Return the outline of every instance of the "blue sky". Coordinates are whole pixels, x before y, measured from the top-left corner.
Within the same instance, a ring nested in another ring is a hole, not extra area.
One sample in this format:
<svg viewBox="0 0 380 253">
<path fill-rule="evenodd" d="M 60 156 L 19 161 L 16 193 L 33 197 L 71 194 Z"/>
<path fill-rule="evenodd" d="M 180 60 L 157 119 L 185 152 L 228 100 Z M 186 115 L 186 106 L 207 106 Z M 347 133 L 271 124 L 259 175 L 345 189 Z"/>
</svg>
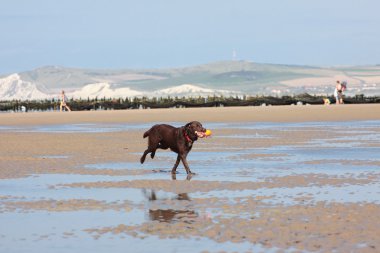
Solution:
<svg viewBox="0 0 380 253">
<path fill-rule="evenodd" d="M 30 70 L 47 65 L 56 65 L 70 67 L 99 68 L 149 68 L 180 67 L 231 59 L 234 49 L 238 59 L 266 63 L 325 66 L 338 65 L 357 65 L 380 64 L 380 16 L 377 12 L 380 8 L 380 0 L 321 0 L 317 1 L 297 0 L 268 0 L 264 1 L 252 0 L 195 0 L 189 1 L 171 0 L 0 0 L 0 74 L 5 74 Z"/>
</svg>

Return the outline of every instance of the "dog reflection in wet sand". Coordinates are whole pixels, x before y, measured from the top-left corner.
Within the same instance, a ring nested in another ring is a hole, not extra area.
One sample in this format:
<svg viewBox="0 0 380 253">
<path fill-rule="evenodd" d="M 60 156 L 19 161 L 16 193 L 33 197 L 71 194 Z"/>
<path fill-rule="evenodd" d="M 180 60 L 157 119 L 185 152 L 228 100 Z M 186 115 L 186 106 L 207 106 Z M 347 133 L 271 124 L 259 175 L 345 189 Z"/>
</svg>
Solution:
<svg viewBox="0 0 380 253">
<path fill-rule="evenodd" d="M 194 222 L 197 217 L 199 216 L 198 213 L 193 210 L 186 210 L 164 209 L 149 209 L 149 216 L 150 220 L 155 221 L 165 222 L 169 223 L 182 221 L 186 223 L 190 223 Z M 144 189 L 143 192 L 144 194 L 150 202 L 157 201 L 165 201 L 168 199 L 161 199 L 157 198 L 156 192 L 154 190 L 148 191 Z M 187 193 L 176 194 L 178 195 L 174 198 L 171 198 L 171 200 L 186 201 L 191 201 Z"/>
</svg>

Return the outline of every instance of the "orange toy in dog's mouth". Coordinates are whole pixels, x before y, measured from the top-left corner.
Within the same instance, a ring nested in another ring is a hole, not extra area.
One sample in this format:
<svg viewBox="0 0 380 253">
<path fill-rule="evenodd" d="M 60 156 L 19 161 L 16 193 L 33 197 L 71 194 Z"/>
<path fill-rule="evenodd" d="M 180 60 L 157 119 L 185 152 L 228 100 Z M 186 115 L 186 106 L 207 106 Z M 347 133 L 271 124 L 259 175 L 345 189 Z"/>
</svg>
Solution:
<svg viewBox="0 0 380 253">
<path fill-rule="evenodd" d="M 197 131 L 195 132 L 199 138 L 202 138 L 211 136 L 212 133 L 210 129 L 209 131 L 208 129 L 204 132 L 199 132 Z"/>
</svg>

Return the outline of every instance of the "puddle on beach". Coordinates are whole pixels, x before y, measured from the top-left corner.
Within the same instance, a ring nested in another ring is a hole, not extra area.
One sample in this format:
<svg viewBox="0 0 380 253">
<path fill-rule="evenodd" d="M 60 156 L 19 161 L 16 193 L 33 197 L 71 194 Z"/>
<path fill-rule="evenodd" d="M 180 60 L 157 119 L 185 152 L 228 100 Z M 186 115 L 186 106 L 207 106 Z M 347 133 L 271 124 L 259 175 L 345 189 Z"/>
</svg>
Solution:
<svg viewBox="0 0 380 253">
<path fill-rule="evenodd" d="M 190 178 L 186 176 L 182 165 L 178 169 L 178 174 L 172 177 L 170 170 L 177 156 L 172 152 L 158 151 L 154 160 L 148 157 L 145 163 L 121 161 L 75 165 L 77 170 L 110 171 L 107 175 L 65 174 L 36 174 L 21 178 L 0 179 L 0 252 L 43 252 L 47 249 L 57 252 L 101 252 L 105 251 L 120 252 L 129 251 L 133 244 L 133 252 L 192 252 L 270 252 L 319 251 L 318 245 L 307 242 L 307 237 L 312 238 L 319 235 L 321 229 L 312 230 L 304 236 L 292 234 L 282 241 L 275 236 L 290 219 L 303 226 L 306 221 L 318 219 L 327 220 L 347 209 L 351 212 L 345 219 L 358 220 L 360 216 L 370 215 L 378 211 L 380 204 L 380 121 L 363 121 L 361 122 L 266 123 L 245 124 L 205 123 L 208 128 L 215 129 L 212 143 L 218 146 L 216 151 L 210 148 L 210 143 L 199 143 L 189 155 L 188 160 L 193 171 L 198 173 Z M 67 133 L 100 133 L 147 129 L 149 124 L 115 125 L 78 124 L 63 126 L 41 126 L 30 128 L 7 128 L 0 131 Z M 316 137 L 293 143 L 276 142 L 277 134 L 294 135 L 298 131 L 313 133 Z M 331 244 L 327 250 L 348 247 L 379 247 L 371 241 L 359 241 L 352 236 L 336 246 Z M 70 160 L 73 156 L 40 154 L 37 158 L 57 160 Z M 275 142 L 271 145 L 239 146 L 239 140 L 246 141 Z M 319 137 L 318 131 L 341 134 L 334 138 Z M 340 224 L 339 216 L 336 221 L 336 229 L 343 233 L 346 224 Z M 228 132 L 229 129 L 242 129 L 241 133 Z M 126 171 L 125 175 L 113 174 L 112 171 Z M 127 172 L 141 169 L 141 173 L 129 174 Z M 218 136 L 218 130 L 224 132 Z"/>
</svg>

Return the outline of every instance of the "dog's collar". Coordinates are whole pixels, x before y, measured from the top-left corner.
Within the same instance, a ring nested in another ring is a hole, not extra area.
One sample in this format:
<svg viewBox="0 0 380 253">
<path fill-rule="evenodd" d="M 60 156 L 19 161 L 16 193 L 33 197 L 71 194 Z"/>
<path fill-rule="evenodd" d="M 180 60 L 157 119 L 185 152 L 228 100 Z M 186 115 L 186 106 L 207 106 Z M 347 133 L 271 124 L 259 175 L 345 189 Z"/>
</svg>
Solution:
<svg viewBox="0 0 380 253">
<path fill-rule="evenodd" d="M 183 132 L 185 139 L 188 141 L 186 142 L 192 143 L 193 142 L 188 135 L 186 131 L 186 130 L 185 128 Z"/>
</svg>

